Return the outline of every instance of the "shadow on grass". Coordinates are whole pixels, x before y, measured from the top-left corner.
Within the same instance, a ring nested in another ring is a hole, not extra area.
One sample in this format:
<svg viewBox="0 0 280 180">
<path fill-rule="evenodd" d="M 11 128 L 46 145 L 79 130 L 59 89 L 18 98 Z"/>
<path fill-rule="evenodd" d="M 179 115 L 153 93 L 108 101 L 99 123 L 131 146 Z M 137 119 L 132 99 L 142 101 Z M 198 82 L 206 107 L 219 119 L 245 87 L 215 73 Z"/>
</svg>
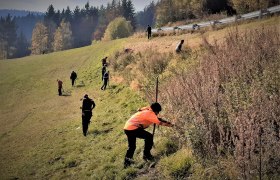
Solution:
<svg viewBox="0 0 280 180">
<path fill-rule="evenodd" d="M 96 136 L 109 133 L 110 132 L 114 129 L 112 128 L 107 128 L 109 129 L 101 130 L 95 130 L 91 133 L 95 136 Z"/>
<path fill-rule="evenodd" d="M 114 89 L 118 86 L 116 85 L 110 85 L 109 87 L 109 84 L 107 88 L 110 89 Z"/>
<path fill-rule="evenodd" d="M 85 87 L 85 84 L 79 84 L 74 87 L 78 87 L 77 88 Z"/>
<path fill-rule="evenodd" d="M 61 97 L 62 96 L 71 96 L 71 91 L 69 90 L 63 90 L 62 93 Z"/>
<path fill-rule="evenodd" d="M 66 96 L 64 97 L 71 96 L 71 93 L 67 94 L 69 93 L 65 93 L 60 96 Z"/>
<path fill-rule="evenodd" d="M 82 81 L 81 81 L 75 86 L 78 88 L 85 87 L 85 83 Z"/>
</svg>

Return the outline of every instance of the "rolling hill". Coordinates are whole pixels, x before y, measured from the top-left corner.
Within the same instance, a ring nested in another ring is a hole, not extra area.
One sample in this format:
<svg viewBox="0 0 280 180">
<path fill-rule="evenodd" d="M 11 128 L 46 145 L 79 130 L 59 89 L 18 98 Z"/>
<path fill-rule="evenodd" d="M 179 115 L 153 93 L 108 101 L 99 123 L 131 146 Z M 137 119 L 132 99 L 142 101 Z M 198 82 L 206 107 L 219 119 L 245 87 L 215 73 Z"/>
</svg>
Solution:
<svg viewBox="0 0 280 180">
<path fill-rule="evenodd" d="M 193 49 L 199 49 L 203 36 L 208 37 L 212 42 L 216 39 L 221 42 L 227 31 L 226 29 L 214 30 L 205 32 L 174 36 L 157 37 L 148 42 L 145 38 L 135 37 L 105 42 L 99 42 L 87 47 L 37 56 L 32 56 L 19 59 L 0 61 L 0 133 L 0 160 L 0 179 L 129 179 L 133 178 L 144 179 L 156 178 L 160 174 L 159 169 L 167 169 L 169 165 L 176 171 L 177 164 L 167 164 L 173 161 L 179 162 L 188 158 L 193 162 L 193 158 L 190 148 L 185 147 L 172 154 L 171 160 L 164 156 L 159 168 L 152 168 L 140 158 L 144 142 L 138 141 L 135 155 L 136 165 L 130 168 L 123 169 L 123 159 L 127 147 L 126 137 L 122 130 L 127 119 L 140 107 L 149 104 L 141 92 L 132 90 L 129 86 L 121 81 L 111 81 L 108 90 L 101 92 L 101 59 L 106 56 L 112 57 L 116 51 L 121 51 L 125 48 L 131 48 L 138 52 L 144 47 L 154 47 L 161 52 L 172 52 L 177 42 L 186 37 L 188 46 Z M 96 103 L 89 129 L 89 136 L 83 137 L 81 127 L 81 99 L 86 92 Z M 170 140 L 163 134 L 164 128 L 160 128 L 157 132 L 153 153 L 159 158 Z M 279 22 L 279 17 L 241 24 L 239 28 L 244 30 L 261 26 L 273 26 Z M 73 69 L 78 75 L 78 83 L 81 87 L 71 87 L 69 76 Z M 57 94 L 57 79 L 63 80 L 64 91 L 69 93 L 61 98 Z"/>
</svg>

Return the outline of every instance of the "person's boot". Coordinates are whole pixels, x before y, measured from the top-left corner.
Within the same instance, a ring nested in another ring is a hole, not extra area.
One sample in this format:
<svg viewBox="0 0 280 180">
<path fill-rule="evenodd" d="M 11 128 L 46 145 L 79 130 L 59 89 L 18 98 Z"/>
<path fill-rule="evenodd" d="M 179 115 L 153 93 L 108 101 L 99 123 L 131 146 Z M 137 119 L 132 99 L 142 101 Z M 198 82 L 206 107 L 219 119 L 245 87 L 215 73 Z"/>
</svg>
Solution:
<svg viewBox="0 0 280 180">
<path fill-rule="evenodd" d="M 155 159 L 153 155 L 152 157 L 152 154 L 150 152 L 146 152 L 144 151 L 143 155 L 143 159 L 146 161 L 153 161 Z"/>
<path fill-rule="evenodd" d="M 155 158 L 149 153 L 147 153 L 143 155 L 143 159 L 146 161 L 153 161 Z"/>
<path fill-rule="evenodd" d="M 130 166 L 130 165 L 134 163 L 132 159 L 125 157 L 124 164 L 124 168 L 126 168 Z"/>
</svg>

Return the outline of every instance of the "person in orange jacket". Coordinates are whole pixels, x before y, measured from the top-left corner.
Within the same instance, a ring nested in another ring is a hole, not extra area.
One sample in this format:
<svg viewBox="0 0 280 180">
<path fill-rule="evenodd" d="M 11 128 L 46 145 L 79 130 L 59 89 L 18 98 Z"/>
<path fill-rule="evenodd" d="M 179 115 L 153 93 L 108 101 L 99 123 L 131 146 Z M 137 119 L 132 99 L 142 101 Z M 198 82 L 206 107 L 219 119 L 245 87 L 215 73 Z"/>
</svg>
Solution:
<svg viewBox="0 0 280 180">
<path fill-rule="evenodd" d="M 153 135 L 147 131 L 143 130 L 148 127 L 152 124 L 156 124 L 170 127 L 173 126 L 172 124 L 157 117 L 157 116 L 161 110 L 161 105 L 158 103 L 153 103 L 150 107 L 146 107 L 139 109 L 139 111 L 132 116 L 126 123 L 124 127 L 124 131 L 127 136 L 128 142 L 128 148 L 124 161 L 124 166 L 125 168 L 131 165 L 134 152 L 136 148 L 136 138 L 144 139 L 145 141 L 143 156 L 144 161 L 145 160 L 152 160 L 154 159 L 150 152 L 152 148 L 153 144 Z"/>
</svg>

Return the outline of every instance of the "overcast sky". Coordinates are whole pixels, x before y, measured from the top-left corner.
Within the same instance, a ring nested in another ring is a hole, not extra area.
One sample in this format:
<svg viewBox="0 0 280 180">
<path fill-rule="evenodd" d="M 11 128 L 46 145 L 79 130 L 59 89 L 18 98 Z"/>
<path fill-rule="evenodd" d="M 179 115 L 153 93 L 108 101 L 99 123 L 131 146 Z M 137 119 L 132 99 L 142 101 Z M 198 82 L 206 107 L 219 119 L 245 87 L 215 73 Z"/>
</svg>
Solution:
<svg viewBox="0 0 280 180">
<path fill-rule="evenodd" d="M 111 0 L 0 0 L 0 9 L 9 9 L 26 10 L 33 11 L 46 12 L 47 9 L 50 4 L 54 4 L 53 5 L 56 10 L 58 9 L 62 10 L 64 8 L 65 10 L 68 5 L 72 11 L 77 5 L 81 8 L 82 6 L 83 8 L 87 1 L 88 2 L 90 3 L 90 6 L 99 6 L 102 4 L 106 5 L 107 3 L 113 1 Z M 132 0 L 136 10 L 137 11 L 143 10 L 145 6 L 149 4 L 152 0 Z M 154 2 L 158 1 L 154 0 Z"/>
</svg>

